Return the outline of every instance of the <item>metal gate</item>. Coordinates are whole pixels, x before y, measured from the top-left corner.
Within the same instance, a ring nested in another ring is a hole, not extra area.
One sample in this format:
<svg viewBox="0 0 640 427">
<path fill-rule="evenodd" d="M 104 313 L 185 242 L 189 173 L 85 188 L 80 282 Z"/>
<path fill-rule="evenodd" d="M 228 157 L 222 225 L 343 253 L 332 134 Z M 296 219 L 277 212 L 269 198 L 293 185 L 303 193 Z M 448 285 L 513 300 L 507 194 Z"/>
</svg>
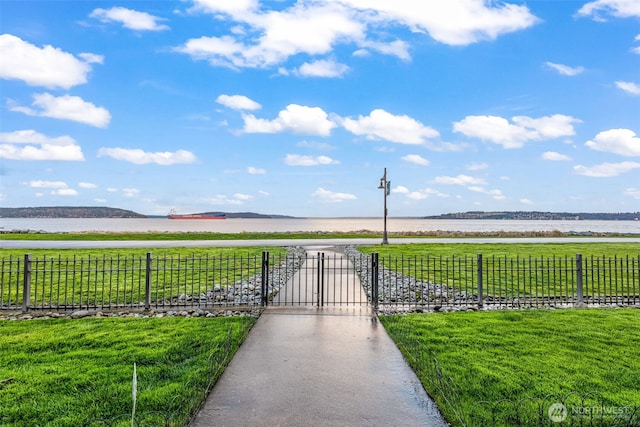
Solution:
<svg viewBox="0 0 640 427">
<path fill-rule="evenodd" d="M 358 275 L 354 266 L 347 256 L 340 253 L 325 251 L 311 255 L 307 254 L 301 266 L 280 290 L 266 299 L 265 304 L 279 306 L 353 306 L 370 304 L 367 295 L 363 289 Z"/>
</svg>

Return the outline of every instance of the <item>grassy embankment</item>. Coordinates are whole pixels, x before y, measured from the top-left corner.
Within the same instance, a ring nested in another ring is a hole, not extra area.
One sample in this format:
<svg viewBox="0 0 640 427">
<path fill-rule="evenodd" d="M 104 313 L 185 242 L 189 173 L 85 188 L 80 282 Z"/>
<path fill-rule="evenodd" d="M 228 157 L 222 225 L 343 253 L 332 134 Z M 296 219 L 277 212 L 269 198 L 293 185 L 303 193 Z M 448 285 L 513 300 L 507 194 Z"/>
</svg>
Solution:
<svg viewBox="0 0 640 427">
<path fill-rule="evenodd" d="M 136 425 L 163 425 L 166 418 L 172 427 L 185 425 L 204 398 L 207 390 L 217 379 L 256 319 L 244 316 L 227 318 L 100 318 L 76 320 L 56 319 L 13 322 L 6 321 L 0 322 L 0 425 L 11 427 L 106 425 L 94 421 L 122 416 L 122 421 L 107 425 L 124 426 L 131 425 L 133 363 L 137 365 L 137 386 Z"/>
<path fill-rule="evenodd" d="M 317 231 L 313 232 L 251 232 L 229 233 L 203 232 L 158 232 L 154 231 L 144 232 L 66 232 L 12 231 L 0 233 L 0 240 L 61 240 L 70 241 L 157 240 L 161 241 L 174 240 L 212 240 L 216 241 L 235 240 L 270 240 L 317 239 L 380 238 L 383 233 L 367 230 L 340 232 Z M 437 230 L 431 231 L 399 232 L 389 231 L 387 236 L 395 238 L 470 238 L 497 237 L 501 238 L 544 237 L 638 237 L 634 234 L 616 233 L 565 233 L 557 230 L 547 231 L 529 231 L 525 232 L 509 231 L 468 232 Z"/>
<path fill-rule="evenodd" d="M 231 233 L 196 232 L 106 232 L 102 233 L 98 232 L 61 233 L 33 232 L 28 233 L 20 232 L 0 233 L 0 239 L 9 240 L 47 240 L 58 241 L 62 240 L 69 241 L 108 241 L 129 240 L 133 241 L 150 240 L 164 241 L 197 240 L 247 240 L 302 239 L 347 238 L 373 238 L 380 237 L 381 233 L 363 231 L 346 233 L 330 232 L 253 232 Z"/>
<path fill-rule="evenodd" d="M 550 404 L 562 401 L 569 411 L 567 422 L 579 422 L 579 414 L 594 408 L 608 410 L 607 415 L 596 414 L 597 425 L 611 425 L 616 415 L 625 420 L 640 409 L 640 321 L 640 309 L 601 310 L 585 309 L 562 311 L 540 310 L 382 316 L 381 321 L 450 422 L 455 426 L 472 425 L 492 425 L 491 414 L 498 420 L 497 425 L 514 425 L 516 421 L 507 417 L 520 416 L 523 425 L 546 425 L 550 421 L 546 412 Z M 577 252 L 587 256 L 622 257 L 631 256 L 638 260 L 640 248 L 636 243 L 564 243 L 555 244 L 428 244 L 377 246 L 362 247 L 363 252 L 379 252 L 381 259 L 386 256 L 410 258 L 416 256 L 475 256 L 480 252 L 486 257 L 574 257 Z M 638 426 L 640 413 L 636 413 L 634 421 Z"/>
<path fill-rule="evenodd" d="M 557 311 L 547 310 L 398 315 L 381 317 L 381 321 L 447 419 L 453 426 L 518 425 L 528 426 L 553 425 L 548 417 L 549 406 L 562 402 L 568 410 L 566 425 L 640 425 L 640 309 L 582 309 Z"/>
</svg>

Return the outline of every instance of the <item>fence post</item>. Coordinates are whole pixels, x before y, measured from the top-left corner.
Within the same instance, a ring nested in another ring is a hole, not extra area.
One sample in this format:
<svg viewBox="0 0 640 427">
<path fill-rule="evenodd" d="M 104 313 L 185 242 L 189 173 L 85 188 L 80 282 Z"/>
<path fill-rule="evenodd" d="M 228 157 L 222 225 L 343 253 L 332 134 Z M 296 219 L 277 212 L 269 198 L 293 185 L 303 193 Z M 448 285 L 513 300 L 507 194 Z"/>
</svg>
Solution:
<svg viewBox="0 0 640 427">
<path fill-rule="evenodd" d="M 321 263 L 319 267 L 319 292 L 320 302 L 319 306 L 324 306 L 324 287 L 325 283 L 324 276 L 325 255 L 324 251 L 321 255 L 320 260 L 321 258 Z"/>
<path fill-rule="evenodd" d="M 576 254 L 576 260 L 577 290 L 577 294 L 576 296 L 578 304 L 583 302 L 583 260 L 581 254 Z"/>
<path fill-rule="evenodd" d="M 372 298 L 372 303 L 375 310 L 377 310 L 379 302 L 378 297 L 379 293 L 379 253 L 371 253 L 371 276 L 372 292 L 371 290 Z"/>
<path fill-rule="evenodd" d="M 262 305 L 264 308 L 268 305 L 269 271 L 269 252 L 263 250 L 262 254 L 262 258 L 261 283 Z"/>
<path fill-rule="evenodd" d="M 478 304 L 479 308 L 483 306 L 483 258 L 482 254 L 477 254 L 477 282 Z"/>
<path fill-rule="evenodd" d="M 145 288 L 145 298 L 144 302 L 145 310 L 150 310 L 151 294 L 152 270 L 152 255 L 149 251 L 146 254 L 146 265 Z"/>
<path fill-rule="evenodd" d="M 24 254 L 24 263 L 23 290 L 23 294 L 22 311 L 28 311 L 30 304 L 31 284 L 32 262 L 32 258 L 31 254 Z"/>
</svg>

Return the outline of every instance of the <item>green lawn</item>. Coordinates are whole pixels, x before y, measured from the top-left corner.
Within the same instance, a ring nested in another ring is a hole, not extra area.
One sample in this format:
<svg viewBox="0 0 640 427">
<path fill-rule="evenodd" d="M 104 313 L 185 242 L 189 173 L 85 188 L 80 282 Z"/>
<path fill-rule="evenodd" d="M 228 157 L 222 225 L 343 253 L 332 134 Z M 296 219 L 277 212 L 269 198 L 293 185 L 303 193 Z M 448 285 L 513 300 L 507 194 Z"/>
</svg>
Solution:
<svg viewBox="0 0 640 427">
<path fill-rule="evenodd" d="M 0 240 L 25 240 L 82 241 L 143 240 L 156 240 L 160 241 L 167 240 L 233 240 L 308 239 L 351 238 L 372 238 L 379 237 L 379 233 L 368 232 L 253 232 L 231 233 L 197 232 L 124 232 L 111 232 L 97 233 L 93 232 L 55 233 L 36 232 L 30 233 L 0 233 Z"/>
<path fill-rule="evenodd" d="M 574 422 L 578 425 L 580 408 L 603 407 L 627 417 L 632 416 L 632 409 L 621 409 L 631 405 L 636 407 L 635 423 L 621 425 L 640 425 L 640 309 L 618 309 L 606 310 L 586 309 L 559 311 L 541 310 L 535 311 L 466 312 L 461 313 L 382 316 L 381 321 L 446 417 L 455 426 L 479 426 L 492 425 L 492 416 L 498 421 L 496 425 L 515 425 L 515 416 L 525 425 L 539 425 L 540 420 L 549 422 L 546 411 L 551 404 L 558 402 L 565 404 L 569 412 L 567 423 Z M 593 425 L 613 425 L 613 415 L 597 420 L 605 423 Z"/>
<path fill-rule="evenodd" d="M 53 427 L 93 425 L 106 425 L 96 422 L 100 419 L 112 420 L 122 415 L 122 421 L 112 425 L 121 426 L 131 425 L 133 363 L 137 364 L 137 422 L 141 425 L 163 425 L 163 420 L 169 420 L 171 426 L 184 426 L 204 398 L 207 391 L 217 379 L 254 323 L 254 318 L 244 316 L 224 318 L 97 318 L 77 320 L 57 319 L 12 322 L 6 321 L 0 322 L 0 425 L 8 427 Z"/>
<path fill-rule="evenodd" d="M 410 258 L 414 257 L 435 256 L 449 257 L 453 256 L 462 257 L 466 256 L 473 257 L 482 253 L 484 257 L 513 257 L 517 256 L 526 257 L 548 257 L 552 256 L 561 257 L 573 257 L 580 252 L 584 257 L 593 256 L 640 256 L 640 244 L 624 242 L 604 243 L 583 242 L 577 241 L 569 243 L 428 243 L 422 243 L 394 245 L 373 245 L 359 246 L 359 250 L 365 253 L 378 252 L 381 258 L 389 256 Z"/>
</svg>

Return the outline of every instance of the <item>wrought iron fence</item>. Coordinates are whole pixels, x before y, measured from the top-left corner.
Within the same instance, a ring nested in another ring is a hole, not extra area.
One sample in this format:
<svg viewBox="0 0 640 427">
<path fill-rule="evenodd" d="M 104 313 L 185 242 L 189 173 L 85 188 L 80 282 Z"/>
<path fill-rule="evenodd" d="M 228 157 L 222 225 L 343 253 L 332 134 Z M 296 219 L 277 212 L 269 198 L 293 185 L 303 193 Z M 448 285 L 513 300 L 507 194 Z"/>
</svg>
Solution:
<svg viewBox="0 0 640 427">
<path fill-rule="evenodd" d="M 47 257 L 35 258 L 28 254 L 21 257 L 9 257 L 0 259 L 0 308 L 30 310 L 47 309 L 58 310 L 97 309 L 105 310 L 122 308 L 155 309 L 188 307 L 211 308 L 229 306 L 261 306 L 266 295 L 277 293 L 300 265 L 303 257 L 300 252 L 294 250 L 285 255 L 275 257 L 266 252 L 261 255 L 235 256 L 166 256 L 155 258 L 150 252 L 144 256 L 90 257 Z"/>
<path fill-rule="evenodd" d="M 360 276 L 362 283 L 375 306 L 385 311 L 440 310 L 464 308 L 472 309 L 557 307 L 565 306 L 640 305 L 640 255 L 621 257 L 583 257 L 580 253 L 573 257 L 484 257 L 481 253 L 476 256 L 448 257 L 380 257 L 375 252 L 368 257 L 352 253 L 351 258 Z"/>
<path fill-rule="evenodd" d="M 284 285 L 298 274 L 317 274 L 313 281 L 337 279 L 331 276 L 350 274 L 354 277 L 339 278 L 339 283 L 358 283 L 362 285 L 369 303 L 382 310 L 392 311 L 511 308 L 529 308 L 568 305 L 640 305 L 640 256 L 612 257 L 582 257 L 579 253 L 574 257 L 484 257 L 480 254 L 474 257 L 381 257 L 376 253 L 366 256 L 350 248 L 340 248 L 353 268 L 326 263 L 327 271 L 303 265 L 310 259 L 300 247 L 282 256 L 273 256 L 268 252 L 255 256 L 172 256 L 154 257 L 150 252 L 146 256 L 88 257 L 35 257 L 29 256 L 0 258 L 0 309 L 38 310 L 115 309 L 126 307 L 144 309 L 188 307 L 210 308 L 230 306 L 263 306 L 277 301 L 281 304 L 296 304 L 294 299 L 288 300 L 285 291 L 278 299 L 274 299 Z"/>
</svg>

